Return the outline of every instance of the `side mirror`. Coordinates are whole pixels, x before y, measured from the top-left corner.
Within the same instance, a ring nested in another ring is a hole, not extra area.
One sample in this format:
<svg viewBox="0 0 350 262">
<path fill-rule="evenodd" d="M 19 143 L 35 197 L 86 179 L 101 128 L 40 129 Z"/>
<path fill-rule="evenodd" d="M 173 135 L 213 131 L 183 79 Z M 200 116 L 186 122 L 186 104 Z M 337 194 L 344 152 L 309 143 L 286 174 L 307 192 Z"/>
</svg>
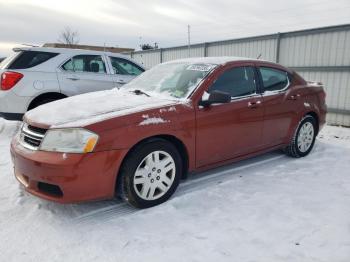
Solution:
<svg viewBox="0 0 350 262">
<path fill-rule="evenodd" d="M 207 99 L 203 98 L 201 100 L 199 103 L 200 106 L 207 107 L 211 105 L 212 104 L 218 104 L 227 103 L 231 102 L 231 95 L 228 93 L 222 91 L 216 90 L 215 90 L 210 93 L 208 98 Z"/>
</svg>

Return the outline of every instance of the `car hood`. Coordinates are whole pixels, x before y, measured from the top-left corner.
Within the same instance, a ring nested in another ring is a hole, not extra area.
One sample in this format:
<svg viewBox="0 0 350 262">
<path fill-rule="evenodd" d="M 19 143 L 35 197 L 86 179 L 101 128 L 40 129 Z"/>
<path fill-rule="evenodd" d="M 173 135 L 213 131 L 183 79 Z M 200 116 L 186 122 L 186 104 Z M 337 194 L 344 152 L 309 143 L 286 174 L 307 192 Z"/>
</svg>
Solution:
<svg viewBox="0 0 350 262">
<path fill-rule="evenodd" d="M 145 95 L 137 95 L 131 92 L 114 89 L 112 90 L 96 92 L 70 97 L 40 106 L 26 113 L 24 119 L 28 123 L 51 128 L 76 127 L 86 126 L 98 122 L 119 116 L 133 113 L 159 107 L 171 105 L 178 102 L 157 97 L 148 97 Z"/>
</svg>

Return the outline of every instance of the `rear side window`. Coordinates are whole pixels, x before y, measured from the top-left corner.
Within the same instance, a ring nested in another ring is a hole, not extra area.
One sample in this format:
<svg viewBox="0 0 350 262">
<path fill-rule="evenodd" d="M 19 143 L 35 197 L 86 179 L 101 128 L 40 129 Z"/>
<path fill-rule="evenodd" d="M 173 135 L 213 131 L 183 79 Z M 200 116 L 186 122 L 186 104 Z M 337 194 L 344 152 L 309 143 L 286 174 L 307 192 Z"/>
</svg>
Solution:
<svg viewBox="0 0 350 262">
<path fill-rule="evenodd" d="M 254 69 L 251 67 L 236 67 L 227 70 L 221 75 L 209 89 L 208 92 L 210 93 L 215 90 L 223 91 L 230 94 L 232 98 L 239 97 L 249 95 L 256 93 L 256 90 L 254 78 Z"/>
<path fill-rule="evenodd" d="M 0 65 L 0 69 L 2 69 L 6 68 L 6 65 L 10 63 L 15 57 L 17 54 L 18 53 L 13 53 L 12 55 L 6 58 L 3 58 L 5 59 L 1 61 Z"/>
<path fill-rule="evenodd" d="M 266 91 L 277 91 L 285 89 L 289 84 L 288 73 L 284 71 L 272 68 L 265 67 L 261 67 L 259 68 L 263 83 L 264 89 Z"/>
<path fill-rule="evenodd" d="M 136 76 L 144 72 L 144 70 L 135 64 L 125 59 L 114 57 L 110 57 L 111 62 L 113 70 L 115 74 L 128 75 L 132 75 Z"/>
<path fill-rule="evenodd" d="M 78 55 L 73 57 L 64 64 L 63 63 L 62 69 L 66 71 L 79 72 L 101 73 L 106 73 L 106 68 L 102 58 L 100 55 Z"/>
<path fill-rule="evenodd" d="M 8 67 L 8 69 L 24 69 L 31 68 L 33 67 L 41 64 L 58 55 L 58 53 L 47 52 L 33 51 L 22 51 L 14 60 Z"/>
</svg>

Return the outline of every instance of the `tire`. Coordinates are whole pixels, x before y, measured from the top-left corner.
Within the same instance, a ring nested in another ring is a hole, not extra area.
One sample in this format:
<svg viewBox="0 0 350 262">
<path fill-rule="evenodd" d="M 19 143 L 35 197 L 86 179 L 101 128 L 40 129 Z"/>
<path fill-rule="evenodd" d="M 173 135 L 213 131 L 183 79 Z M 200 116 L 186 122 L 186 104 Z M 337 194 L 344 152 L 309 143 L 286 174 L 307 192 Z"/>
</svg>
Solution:
<svg viewBox="0 0 350 262">
<path fill-rule="evenodd" d="M 143 143 L 132 150 L 132 151 L 123 164 L 119 174 L 120 176 L 118 188 L 119 194 L 123 199 L 133 206 L 139 208 L 147 208 L 158 205 L 168 200 L 175 191 L 178 186 L 183 172 L 181 158 L 179 153 L 175 146 L 167 141 L 162 139 L 155 139 L 150 141 Z M 158 158 L 160 161 L 156 162 Z"/>
<path fill-rule="evenodd" d="M 297 158 L 304 157 L 310 153 L 314 145 L 316 137 L 316 130 L 317 130 L 315 118 L 307 114 L 299 123 L 297 128 L 291 140 L 289 145 L 283 150 L 289 156 Z"/>
<path fill-rule="evenodd" d="M 45 98 L 47 99 L 43 99 L 35 103 L 32 109 L 33 109 L 39 106 L 52 102 L 57 100 L 59 99 L 51 98 Z"/>
<path fill-rule="evenodd" d="M 28 109 L 28 111 L 33 109 L 39 106 L 52 102 L 65 98 L 64 96 L 60 97 L 62 96 L 50 96 L 52 97 L 46 96 L 48 97 L 37 98 L 37 101 L 34 100 L 30 105 Z"/>
</svg>

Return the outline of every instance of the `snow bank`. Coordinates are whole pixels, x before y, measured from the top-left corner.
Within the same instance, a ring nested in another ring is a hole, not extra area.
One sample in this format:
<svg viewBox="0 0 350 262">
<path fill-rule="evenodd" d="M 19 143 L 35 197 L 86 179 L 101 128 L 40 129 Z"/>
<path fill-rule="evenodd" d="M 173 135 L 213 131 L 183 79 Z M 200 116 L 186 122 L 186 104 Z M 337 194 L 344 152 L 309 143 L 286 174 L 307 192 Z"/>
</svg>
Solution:
<svg viewBox="0 0 350 262">
<path fill-rule="evenodd" d="M 349 229 L 350 207 L 350 129 L 327 126 L 321 133 L 314 149 L 308 157 L 299 159 L 290 158 L 278 152 L 269 153 L 255 158 L 192 176 L 181 184 L 174 197 L 165 204 L 146 210 L 137 210 L 120 201 L 104 201 L 75 205 L 62 205 L 45 201 L 25 193 L 14 178 L 9 151 L 10 140 L 19 123 L 0 121 L 0 234 L 0 260 L 8 262 L 29 261 L 152 261 L 158 262 L 199 261 L 218 261 L 222 262 L 243 261 L 294 262 L 327 261 L 338 262 L 350 260 L 350 234 Z"/>
</svg>

